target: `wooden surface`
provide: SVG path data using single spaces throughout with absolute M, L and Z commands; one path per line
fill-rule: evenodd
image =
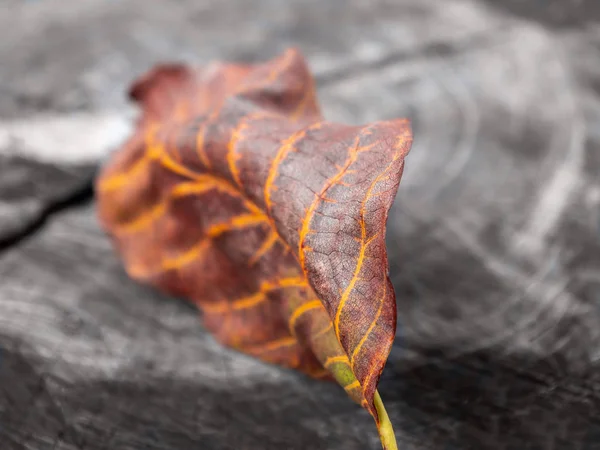
M 11 0 L 0 12 L 0 397 L 0 442 L 3 449 L 377 449 L 380 445 L 370 416 L 348 400 L 340 389 L 223 349 L 205 332 L 195 310 L 182 300 L 167 298 L 128 280 L 97 222 L 89 188 L 95 169 L 126 134 L 133 112 L 124 95 L 129 82 L 157 62 L 169 60 L 205 63 L 213 59 L 260 60 L 292 45 L 303 50 L 316 77 L 325 118 L 356 124 L 406 115 L 413 121 L 415 141 L 388 227 L 388 246 L 399 311 L 398 336 L 379 387 L 402 449 L 600 449 L 600 119 L 600 28 L 597 2 L 412 0 L 380 1 L 193 1 L 93 0 L 77 2 Z

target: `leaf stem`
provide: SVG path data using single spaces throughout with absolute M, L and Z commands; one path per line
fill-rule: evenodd
M 378 430 L 383 448 L 385 450 L 398 450 L 394 431 L 392 425 L 378 391 L 375 391 L 374 399 L 374 403 L 379 419 Z

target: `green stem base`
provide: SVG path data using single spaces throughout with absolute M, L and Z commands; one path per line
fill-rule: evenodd
M 378 391 L 376 391 L 374 397 L 374 403 L 379 419 L 378 429 L 383 449 L 386 450 L 396 450 L 398 449 L 393 428 Z

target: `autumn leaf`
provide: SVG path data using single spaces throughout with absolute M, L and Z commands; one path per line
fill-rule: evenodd
M 394 339 L 396 327 L 395 295 L 389 276 L 384 234 L 389 209 L 394 199 L 412 137 L 407 119 L 377 122 L 364 126 L 351 126 L 327 122 L 321 117 L 315 94 L 315 83 L 300 52 L 292 48 L 269 62 L 253 65 L 215 63 L 203 68 L 161 64 L 134 83 L 129 95 L 142 106 L 143 113 L 134 135 L 104 168 L 96 184 L 100 220 L 116 245 L 129 276 L 170 294 L 189 298 L 201 308 L 205 325 L 221 343 L 271 363 L 297 369 L 313 377 L 335 379 L 353 400 L 367 409 L 375 419 L 385 448 L 396 448 L 394 433 L 376 388 Z

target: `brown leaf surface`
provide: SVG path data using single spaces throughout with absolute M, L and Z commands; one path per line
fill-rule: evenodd
M 114 241 L 129 275 L 168 293 L 189 298 L 202 309 L 205 324 L 221 343 L 270 362 L 300 370 L 314 377 L 335 377 L 352 399 L 366 407 L 378 422 L 378 414 L 374 401 L 376 387 L 394 339 L 396 327 L 396 307 L 393 287 L 388 277 L 385 230 L 388 211 L 395 196 L 412 139 L 408 120 L 401 119 L 354 127 L 323 121 L 315 96 L 315 84 L 300 53 L 292 48 L 273 60 L 258 65 L 213 64 L 201 69 L 177 65 L 158 66 L 134 84 L 130 94 L 144 109 L 135 134 L 102 171 L 96 186 L 100 220 Z

